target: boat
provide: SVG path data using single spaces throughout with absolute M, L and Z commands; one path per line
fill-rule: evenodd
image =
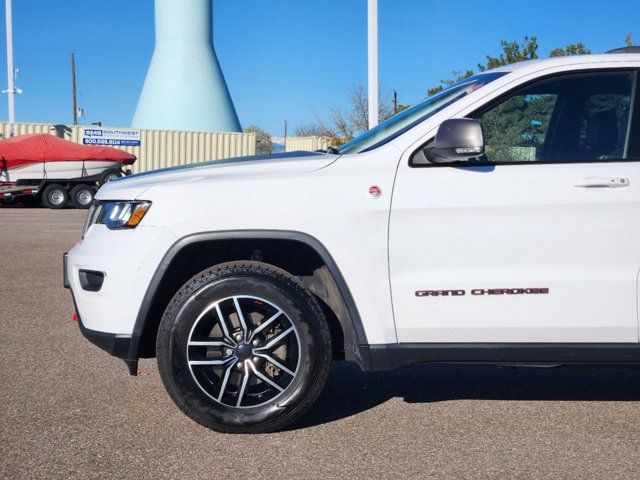
M 37 181 L 48 180 L 66 180 L 70 181 L 81 180 L 93 180 L 100 183 L 100 177 L 106 171 L 111 171 L 123 173 L 124 167 L 133 164 L 136 160 L 136 156 L 117 148 L 93 145 L 82 145 L 48 134 L 29 134 L 0 140 L 0 183 L 28 183 L 33 184 Z

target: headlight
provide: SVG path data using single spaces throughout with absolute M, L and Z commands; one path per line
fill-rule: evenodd
M 96 223 L 104 224 L 110 229 L 116 229 L 135 228 L 140 222 L 150 207 L 152 203 L 143 201 L 114 201 L 112 202 L 104 202 Z
M 150 207 L 152 202 L 144 201 L 107 201 L 103 202 L 95 202 L 89 210 L 84 230 L 85 233 L 92 224 L 104 224 L 110 229 L 131 229 L 136 227 L 140 222 Z

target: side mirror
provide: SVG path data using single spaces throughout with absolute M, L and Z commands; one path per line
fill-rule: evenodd
M 423 149 L 423 153 L 428 160 L 433 163 L 445 163 L 464 160 L 484 154 L 484 144 L 482 128 L 479 122 L 473 119 L 461 118 L 447 119 L 439 126 L 434 143 L 429 147 Z

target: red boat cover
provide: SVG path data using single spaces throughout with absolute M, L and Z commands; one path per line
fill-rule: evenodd
M 126 165 L 132 165 L 136 160 L 136 156 L 116 148 L 102 146 L 82 145 L 48 134 L 29 134 L 0 140 L 0 164 L 6 162 L 6 168 L 11 168 L 34 162 L 81 161 L 114 161 Z

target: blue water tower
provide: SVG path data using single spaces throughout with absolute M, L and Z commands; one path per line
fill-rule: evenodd
M 172 130 L 242 132 L 234 106 L 213 46 L 212 19 L 212 0 L 155 0 L 156 45 L 132 123 L 133 128 Z

